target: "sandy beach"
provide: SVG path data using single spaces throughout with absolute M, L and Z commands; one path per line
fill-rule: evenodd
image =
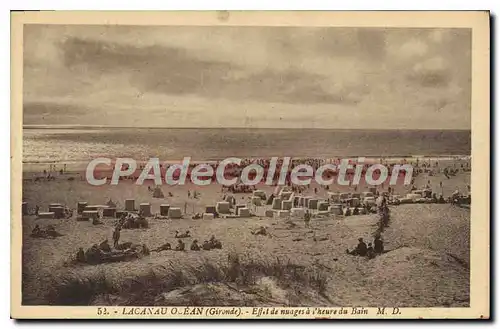
M 343 217 L 313 218 L 310 227 L 306 227 L 302 218 L 288 220 L 264 217 L 265 207 L 253 208 L 250 204 L 251 193 L 235 193 L 236 204 L 247 204 L 257 216 L 246 218 L 190 219 L 194 213 L 203 213 L 206 206 L 216 204 L 227 192 L 222 191 L 220 185 L 198 186 L 187 184 L 183 186 L 161 186 L 165 198 L 154 198 L 147 185 L 139 186 L 130 181 L 122 181 L 117 185 L 91 186 L 74 173 L 55 174 L 54 181 L 33 180 L 39 173 L 24 173 L 23 199 L 32 209 L 36 204 L 44 212 L 50 203 L 59 203 L 74 209 L 78 201 L 85 201 L 91 204 L 104 204 L 111 198 L 117 205 L 117 209 L 123 209 L 125 199 L 135 198 L 137 204 L 145 202 L 151 203 L 153 213 L 160 213 L 159 205 L 165 203 L 181 208 L 185 218 L 176 220 L 148 218 L 150 228 L 123 230 L 120 241 L 146 244 L 151 250 L 167 242 L 175 246 L 174 232 L 190 230 L 192 237 L 185 239 L 186 247 L 195 239 L 202 241 L 214 235 L 223 243 L 222 250 L 176 252 L 167 250 L 132 261 L 97 265 L 73 265 L 68 263 L 80 246 L 85 249 L 106 239 L 111 240 L 116 218 L 103 218 L 104 225 L 93 226 L 91 222 L 76 221 L 76 215 L 69 219 L 38 219 L 34 216 L 23 216 L 23 303 L 40 305 L 58 303 L 126 305 L 134 295 L 134 303 L 161 305 L 172 303 L 168 294 L 177 294 L 179 289 L 189 290 L 189 294 L 196 295 L 198 305 L 209 305 L 213 300 L 206 297 L 206 289 L 223 289 L 214 294 L 218 303 L 233 305 L 309 305 L 408 306 L 423 307 L 435 305 L 452 306 L 467 306 L 469 302 L 469 254 L 470 210 L 449 204 L 414 204 L 391 206 L 391 222 L 382 235 L 386 249 L 391 251 L 372 259 L 352 256 L 345 253 L 346 248 L 353 248 L 360 236 L 370 242 L 376 227 L 378 216 L 374 214 Z M 321 278 L 321 290 L 310 279 L 298 280 L 295 289 L 282 284 L 277 273 L 257 273 L 252 283 L 242 283 L 255 289 L 263 289 L 263 280 L 271 280 L 273 288 L 265 301 L 256 295 L 224 297 L 227 289 L 216 286 L 228 280 L 199 277 L 199 268 L 225 268 L 229 255 L 237 254 L 243 263 L 259 262 L 276 269 L 276 262 L 300 267 L 307 277 L 316 275 Z M 446 197 L 456 190 L 466 193 L 471 174 L 460 170 L 455 176 L 445 177 L 441 172 L 431 175 L 424 173 L 415 177 L 415 186 L 420 187 L 429 183 L 433 191 Z M 157 281 L 173 271 L 180 271 L 186 278 L 182 284 L 161 285 L 160 292 L 146 285 L 131 293 L 129 281 L 154 275 Z M 302 194 L 327 200 L 327 192 L 354 192 L 354 187 L 335 186 L 328 191 L 314 183 Z M 42 226 L 53 225 L 63 236 L 53 239 L 35 239 L 29 235 L 36 224 Z M 60 299 L 64 289 L 83 289 L 93 291 L 87 299 L 69 301 Z M 107 289 L 84 286 L 97 277 L 106 282 Z M 253 235 L 249 232 L 263 225 L 271 235 L 265 236 Z M 393 192 L 402 195 L 409 193 L 410 186 L 396 185 Z M 440 166 L 460 166 L 463 160 L 441 161 Z M 259 184 L 257 188 L 271 195 L 276 187 Z M 368 191 L 368 186 L 358 186 L 357 192 Z M 307 294 L 309 298 L 298 298 L 298 292 Z M 193 191 L 197 191 L 198 199 L 191 198 Z M 141 290 L 141 298 L 137 297 L 137 290 Z

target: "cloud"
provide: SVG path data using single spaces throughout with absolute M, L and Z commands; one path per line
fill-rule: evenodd
M 357 101 L 348 92 L 347 88 L 327 91 L 322 86 L 326 78 L 321 75 L 304 71 L 299 68 L 290 68 L 286 70 L 275 70 L 271 68 L 255 71 L 230 62 L 198 59 L 186 50 L 172 47 L 156 46 L 137 47 L 109 42 L 76 38 L 68 38 L 61 45 L 64 65 L 70 70 L 76 71 L 83 67 L 88 72 L 92 72 L 96 75 L 104 75 L 116 72 L 127 72 L 129 83 L 143 93 L 148 92 L 176 95 L 188 95 L 193 94 L 206 97 L 236 99 L 248 99 L 287 103 L 326 103 L 353 102 Z M 236 75 L 232 72 L 241 72 Z
M 428 51 L 428 47 L 426 43 L 421 40 L 415 39 L 408 41 L 404 43 L 399 47 L 398 48 L 396 52 L 396 55 L 406 58 L 419 57 L 426 55 Z
M 471 32 L 464 29 L 317 28 L 295 27 L 190 27 L 29 25 L 25 27 L 24 70 L 24 95 L 29 121 L 35 124 L 38 114 L 40 122 L 75 123 L 104 122 L 115 125 L 133 124 L 140 121 L 142 125 L 213 125 L 243 126 L 251 121 L 262 125 L 328 127 L 450 127 L 450 122 L 463 128 L 470 127 Z M 146 117 L 138 119 L 126 111 L 141 112 Z M 67 104 L 68 115 L 62 110 Z
M 446 86 L 451 80 L 451 73 L 445 60 L 441 57 L 435 57 L 425 61 L 415 64 L 409 78 L 415 81 L 421 85 L 427 87 L 431 87 Z

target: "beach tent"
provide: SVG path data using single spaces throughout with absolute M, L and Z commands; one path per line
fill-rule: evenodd
M 333 201 L 334 202 L 340 202 L 340 193 L 336 192 L 328 192 L 329 199 Z
M 349 193 L 340 193 L 340 200 L 345 200 L 349 198 Z
M 361 193 L 350 193 L 350 198 L 356 198 L 360 199 L 361 197 Z
M 363 203 L 368 206 L 371 206 L 376 204 L 376 202 L 375 197 L 371 196 L 367 197 L 366 196 L 363 200 Z
M 274 201 L 275 195 L 273 194 L 271 194 L 268 199 L 266 203 L 268 205 L 272 205 L 273 203 L 273 199 Z
M 374 197 L 374 194 L 371 192 L 363 192 L 362 195 L 361 199 L 365 200 L 363 199 L 367 198 Z
M 266 200 L 266 193 L 262 190 L 256 190 L 254 191 L 253 192 L 253 196 L 255 196 L 261 198 L 262 200 Z

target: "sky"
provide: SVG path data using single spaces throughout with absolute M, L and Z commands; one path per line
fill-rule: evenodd
M 471 129 L 471 31 L 467 29 L 443 29 L 304 27 L 222 27 L 39 25 L 24 25 L 23 97 L 25 125 L 94 125 L 160 127 L 227 127 L 381 129 Z

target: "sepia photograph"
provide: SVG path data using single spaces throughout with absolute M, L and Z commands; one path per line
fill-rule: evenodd
M 160 12 L 127 21 L 118 14 L 72 13 L 18 13 L 13 64 L 12 153 L 12 184 L 18 186 L 12 201 L 13 273 L 17 273 L 19 288 L 13 280 L 13 299 L 34 312 L 39 307 L 85 307 L 84 317 L 323 318 L 426 317 L 427 310 L 438 309 L 431 317 L 489 317 L 489 16 L 487 12 L 443 13 L 365 13 L 367 21 L 348 13 L 248 13 L 216 12 L 171 14 L 162 24 Z M 415 22 L 396 18 L 414 15 Z M 52 317 L 72 317 L 62 311 Z

